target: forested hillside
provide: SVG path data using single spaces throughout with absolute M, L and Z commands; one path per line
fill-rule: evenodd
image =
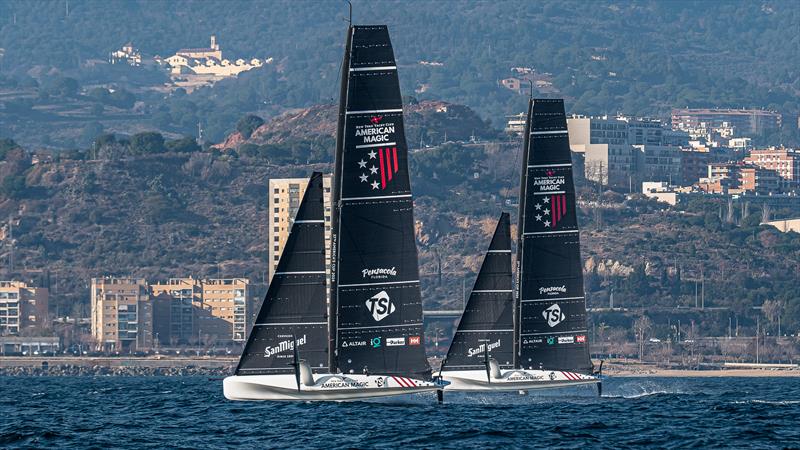
M 512 75 L 511 67 L 530 67 L 553 80 L 547 94 L 565 97 L 571 112 L 665 115 L 672 106 L 770 107 L 786 113 L 788 139 L 795 139 L 800 75 L 795 66 L 800 54 L 800 7 L 794 0 L 750 1 L 676 1 L 594 2 L 549 0 L 533 2 L 354 2 L 355 23 L 389 23 L 404 93 L 423 99 L 437 99 L 468 105 L 498 125 L 504 116 L 524 109 L 524 96 L 500 86 L 497 81 Z M 138 110 L 113 123 L 102 122 L 102 115 L 90 115 L 72 138 L 76 144 L 88 144 L 92 134 L 102 130 L 122 131 L 132 121 L 175 134 L 196 134 L 199 122 L 204 126 L 207 138 L 218 142 L 247 111 L 266 116 L 335 99 L 344 39 L 346 8 L 345 2 L 100 0 L 0 2 L 0 45 L 3 49 L 0 89 L 29 88 L 30 95 L 6 104 L 4 121 L 54 119 L 35 107 L 48 97 L 76 98 L 89 86 L 108 84 L 135 93 L 133 100 L 142 102 Z M 274 57 L 274 63 L 188 95 L 163 95 L 141 90 L 143 85 L 164 83 L 164 76 L 151 69 L 119 67 L 100 64 L 108 54 L 130 40 L 148 56 L 168 56 L 180 48 L 203 46 L 215 32 L 226 57 Z M 12 133 L 20 142 L 34 139 L 24 122 Z M 133 102 L 114 105 L 97 97 L 100 112 L 131 106 Z M 61 144 L 55 138 L 44 146 Z
M 191 138 L 165 141 L 158 133 L 140 133 L 126 139 L 104 134 L 85 150 L 56 153 L 54 159 L 35 162 L 11 141 L 0 141 L 0 217 L 8 217 L 13 227 L 13 248 L 5 224 L 0 273 L 3 278 L 47 278 L 42 282 L 53 289 L 53 309 L 88 315 L 88 280 L 106 274 L 145 276 L 151 280 L 177 276 L 246 276 L 255 281 L 264 281 L 267 252 L 267 183 L 271 177 L 306 176 L 313 170 L 331 170 L 326 154 L 308 165 L 310 144 L 326 135 L 295 136 L 291 146 L 279 143 L 243 144 L 235 150 L 201 149 Z M 636 196 L 626 197 L 578 179 L 579 213 L 588 305 L 594 307 L 613 305 L 635 311 L 694 306 L 700 292 L 704 306 L 725 309 L 709 311 L 702 332 L 724 334 L 728 313 L 743 327 L 755 327 L 756 308 L 772 303 L 781 318 L 784 332 L 796 333 L 800 324 L 800 235 L 758 225 L 764 215 L 763 207 L 706 199 L 684 203 L 675 208 Z M 423 293 L 427 308 L 459 308 L 463 294 L 470 289 L 497 217 L 503 210 L 511 212 L 515 224 L 520 141 L 503 144 L 448 144 L 415 151 L 410 159 Z M 772 209 L 772 217 L 785 217 L 798 211 Z M 281 129 L 278 124 L 268 123 L 256 129 Z

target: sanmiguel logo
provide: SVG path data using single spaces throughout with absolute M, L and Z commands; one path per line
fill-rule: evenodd
M 368 299 L 365 303 L 372 316 L 376 322 L 381 321 L 395 311 L 395 307 L 386 291 L 382 291 Z

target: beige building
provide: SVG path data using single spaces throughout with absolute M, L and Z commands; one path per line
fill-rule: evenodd
M 752 150 L 749 156 L 744 159 L 745 163 L 753 165 L 776 173 L 779 179 L 779 187 L 786 191 L 800 188 L 800 154 L 788 149 L 782 148 L 770 148 L 768 149 Z
M 91 306 L 92 334 L 98 349 L 120 351 L 149 350 L 153 344 L 153 310 L 148 285 L 144 279 L 136 278 L 124 278 L 104 277 L 92 279 L 91 288 Z
M 270 281 L 277 266 L 296 214 L 308 184 L 308 178 L 289 178 L 285 179 L 269 179 L 269 221 L 268 240 L 269 244 L 268 277 Z M 331 207 L 330 203 L 331 175 L 325 175 L 323 179 L 325 214 L 325 241 L 326 263 L 326 279 L 330 284 L 330 249 Z
M 248 301 L 250 297 L 250 284 L 246 278 L 216 279 L 197 279 L 189 278 L 172 278 L 166 281 L 149 284 L 143 279 L 121 278 L 97 278 L 92 280 L 92 333 L 100 348 L 110 350 L 148 350 L 156 346 L 156 340 L 160 346 L 193 345 L 210 345 L 229 342 L 242 342 L 246 339 L 248 330 Z
M 162 345 L 173 345 L 195 342 L 199 337 L 195 310 L 202 302 L 202 287 L 200 279 L 188 278 L 172 278 L 166 281 L 149 284 L 153 300 L 154 322 L 154 338 Z
M 769 225 L 774 227 L 782 232 L 788 232 L 792 231 L 800 234 L 800 218 L 793 218 L 789 219 L 774 220 L 766 222 L 762 222 L 761 225 Z
M 248 332 L 247 314 L 247 306 L 249 295 L 249 280 L 242 278 L 232 278 L 230 279 L 206 279 L 201 281 L 202 289 L 202 300 L 197 311 L 197 319 L 200 338 L 202 343 L 217 341 L 228 341 L 241 342 L 245 340 Z
M 162 60 L 156 59 L 162 63 L 166 63 L 169 67 L 170 73 L 174 78 L 182 75 L 205 76 L 221 78 L 237 76 L 239 73 L 260 67 L 265 63 L 272 62 L 271 58 L 264 61 L 256 58 L 231 60 L 223 58 L 221 48 L 216 40 L 216 36 L 212 35 L 210 41 L 210 48 L 187 48 L 178 50 L 175 54 Z
M 40 327 L 46 324 L 48 313 L 49 292 L 47 288 L 32 287 L 21 281 L 0 281 L 0 334 L 19 334 L 22 329 L 30 327 Z

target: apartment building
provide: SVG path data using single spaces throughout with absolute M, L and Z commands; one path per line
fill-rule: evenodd
M 585 155 L 585 175 L 588 179 L 611 186 L 631 189 L 642 180 L 680 181 L 680 147 L 688 144 L 688 133 L 670 130 L 661 120 L 621 116 L 613 117 L 606 116 L 596 117 L 572 116 L 567 121 L 571 151 Z
M 708 176 L 700 179 L 697 185 L 699 189 L 709 193 L 732 194 L 753 193 L 763 195 L 778 193 L 778 176 L 774 171 L 738 162 L 728 162 L 726 163 L 713 163 L 708 165 Z
M 149 350 L 153 344 L 153 311 L 149 288 L 145 280 L 140 278 L 126 278 L 105 277 L 101 278 L 93 278 L 91 282 L 91 309 L 92 335 L 96 342 L 98 349 L 125 352 L 139 350 Z
M 205 279 L 201 281 L 202 291 L 202 299 L 197 310 L 197 320 L 198 332 L 202 343 L 217 341 L 226 341 L 243 342 L 247 337 L 248 330 L 247 311 L 247 305 L 249 297 L 249 280 L 242 278 L 230 278 L 228 279 Z
M 199 339 L 198 328 L 195 310 L 202 302 L 202 287 L 201 280 L 191 278 L 172 278 L 166 281 L 149 284 L 153 303 L 154 327 L 154 338 L 162 345 L 174 345 L 194 342 Z
M 705 148 L 701 149 L 683 148 L 681 152 L 680 164 L 681 178 L 684 184 L 689 184 L 697 182 L 700 178 L 708 177 L 708 166 L 713 160 L 711 151 Z
M 268 239 L 269 243 L 268 262 L 268 279 L 271 279 L 276 268 L 290 231 L 296 214 L 308 184 L 308 178 L 288 178 L 284 179 L 269 179 L 269 222 Z M 330 261 L 331 199 L 331 175 L 324 175 L 323 180 L 323 185 L 325 192 L 325 242 L 327 279 L 330 283 L 329 271 Z
M 0 335 L 18 335 L 22 329 L 40 327 L 47 323 L 48 312 L 49 292 L 47 288 L 33 287 L 22 281 L 0 281 Z
M 750 155 L 743 160 L 747 163 L 765 169 L 773 171 L 777 174 L 779 188 L 785 191 L 800 189 L 800 153 L 784 148 L 770 148 L 768 149 L 751 150 Z
M 761 135 L 781 129 L 782 119 L 781 114 L 773 111 L 754 109 L 738 109 L 685 108 L 681 109 L 672 109 L 671 120 L 673 129 L 694 133 L 695 130 L 717 128 L 732 128 L 735 136 Z

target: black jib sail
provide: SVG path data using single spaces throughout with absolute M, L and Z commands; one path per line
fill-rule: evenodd
M 300 357 L 316 372 L 328 372 L 328 328 L 326 302 L 323 184 L 322 174 L 315 172 L 311 178 L 297 213 L 279 262 L 270 284 L 265 298 L 236 370 L 236 375 L 251 375 L 293 373 L 295 369 L 290 365 L 294 362 L 293 349 L 296 341 Z
M 487 349 L 490 357 L 496 359 L 501 368 L 513 368 L 513 312 L 514 304 L 512 288 L 510 220 L 508 213 L 502 213 L 478 275 L 444 363 L 443 371 L 462 370 L 485 370 Z
M 588 350 L 586 313 L 571 158 L 563 100 L 545 99 L 531 99 L 525 137 L 520 199 L 520 212 L 518 232 L 518 314 L 516 326 L 518 333 L 516 368 L 558 370 L 591 374 L 592 366 Z
M 346 373 L 366 373 L 408 376 L 419 379 L 430 379 L 430 368 L 425 357 L 420 288 L 412 204 L 398 75 L 387 26 L 353 26 L 349 28 L 343 67 L 333 192 L 332 239 L 331 333 L 332 347 L 338 353 L 331 358 L 331 368 Z

